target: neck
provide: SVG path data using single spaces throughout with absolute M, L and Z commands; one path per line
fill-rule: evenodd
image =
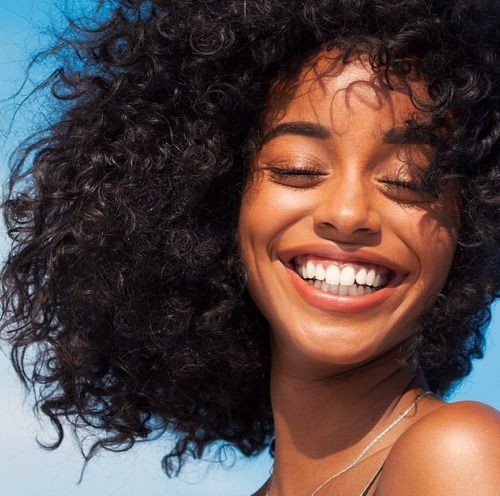
M 354 458 L 395 416 L 394 411 L 406 391 L 418 388 L 426 389 L 425 379 L 416 371 L 400 365 L 396 352 L 393 351 L 373 361 L 345 372 L 327 376 L 306 375 L 299 373 L 273 354 L 271 373 L 271 399 L 274 417 L 276 445 L 273 484 L 278 494 L 306 494 L 331 473 L 349 464 Z

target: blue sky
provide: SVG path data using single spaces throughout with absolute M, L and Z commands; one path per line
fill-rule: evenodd
M 271 461 L 266 454 L 249 461 L 238 459 L 231 470 L 201 462 L 189 467 L 179 480 L 170 481 L 161 473 L 160 460 L 167 444 L 165 440 L 144 444 L 129 452 L 121 454 L 104 454 L 90 464 L 81 485 L 76 485 L 81 467 L 81 458 L 70 436 L 59 451 L 47 452 L 37 446 L 35 438 L 47 439 L 50 433 L 46 425 L 40 425 L 31 414 L 30 398 L 26 399 L 6 357 L 0 353 L 0 493 L 12 496 L 78 496 L 94 495 L 105 496 L 167 495 L 172 496 L 218 495 L 249 496 L 267 477 Z M 22 99 L 23 93 L 13 100 L 6 100 L 20 85 L 31 53 L 48 40 L 45 34 L 50 18 L 59 19 L 58 11 L 67 1 L 0 0 L 0 174 L 4 181 L 8 156 L 19 139 L 43 121 L 43 107 L 36 100 L 27 105 L 18 113 L 12 129 L 6 134 L 17 106 Z M 475 365 L 474 370 L 454 396 L 453 400 L 471 399 L 481 401 L 500 409 L 500 394 L 498 382 L 500 375 L 500 310 L 496 310 L 490 330 L 486 358 Z M 7 244 L 3 229 L 0 233 L 0 249 L 3 261 Z M 40 68 L 42 72 L 51 68 Z

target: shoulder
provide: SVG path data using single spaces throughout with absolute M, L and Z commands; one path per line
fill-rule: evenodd
M 432 411 L 410 427 L 396 442 L 386 461 L 376 494 L 382 496 L 398 494 L 426 496 L 442 495 L 453 496 L 472 494 L 487 496 L 497 495 L 500 484 L 500 412 L 486 405 L 475 402 L 460 402 L 444 405 Z

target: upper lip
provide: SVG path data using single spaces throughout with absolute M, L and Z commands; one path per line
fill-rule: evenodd
M 278 257 L 287 266 L 294 268 L 292 262 L 294 258 L 300 255 L 307 255 L 325 258 L 344 263 L 354 263 L 379 265 L 390 270 L 399 276 L 404 276 L 407 272 L 394 261 L 379 253 L 374 252 L 361 248 L 350 251 L 343 250 L 336 245 L 314 244 L 307 244 L 280 251 Z

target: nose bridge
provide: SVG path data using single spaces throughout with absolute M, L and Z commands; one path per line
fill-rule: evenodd
M 359 231 L 368 232 L 376 232 L 379 228 L 378 216 L 374 210 L 369 182 L 361 168 L 353 166 L 343 168 L 329 180 L 328 187 L 322 196 L 315 213 L 317 225 L 331 225 L 342 235 L 349 236 Z

